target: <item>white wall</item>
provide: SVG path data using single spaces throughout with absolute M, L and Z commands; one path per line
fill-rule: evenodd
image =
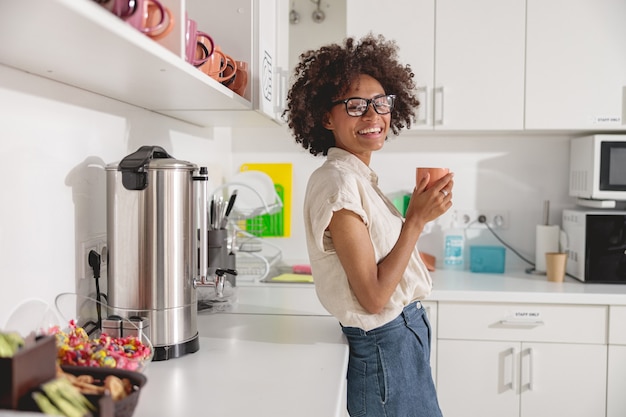
M 230 169 L 230 129 L 202 129 L 135 107 L 5 67 L 0 65 L 0 189 L 3 195 L 0 212 L 0 329 L 17 305 L 26 299 L 35 298 L 52 304 L 55 293 L 78 291 L 87 295 L 94 287 L 93 279 L 85 281 L 76 279 L 81 242 L 106 234 L 106 201 L 104 165 L 117 161 L 144 144 L 160 145 L 177 158 L 191 161 L 199 165 L 211 165 L 218 172 Z
M 441 258 L 441 229 L 448 227 L 452 210 L 501 209 L 509 213 L 510 227 L 497 234 L 530 260 L 534 260 L 535 225 L 541 223 L 544 199 L 551 201 L 551 219 L 559 225 L 561 209 L 573 206 L 573 201 L 567 194 L 569 154 L 568 135 L 514 135 L 504 134 L 482 135 L 450 135 L 420 134 L 404 134 L 389 139 L 383 150 L 374 155 L 371 166 L 379 175 L 381 189 L 388 194 L 412 189 L 415 181 L 415 166 L 447 166 L 455 173 L 453 209 L 431 225 L 420 241 L 420 248 Z M 274 238 L 270 240 L 282 248 L 284 260 L 298 262 L 306 260 L 306 250 L 301 211 L 306 183 L 311 172 L 323 162 L 323 157 L 314 157 L 298 146 L 285 128 L 263 129 L 249 129 L 239 128 L 233 130 L 233 164 L 235 169 L 244 163 L 259 162 L 293 162 L 292 234 L 290 238 Z M 498 244 L 497 239 L 485 230 L 468 230 L 468 244 Z M 507 265 L 511 268 L 521 268 L 529 265 L 507 251 Z

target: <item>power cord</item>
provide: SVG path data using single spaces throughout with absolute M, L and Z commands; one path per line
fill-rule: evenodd
M 101 329 L 102 325 L 101 303 L 100 292 L 100 288 L 99 281 L 100 275 L 101 255 L 94 250 L 90 250 L 88 257 L 88 264 L 92 267 L 94 279 L 95 279 L 96 295 L 97 305 L 96 303 L 97 319 L 97 323 L 89 322 L 87 323 L 97 326 L 92 330 L 87 333 L 90 334 L 97 329 Z
M 477 219 L 478 223 L 484 224 L 497 240 L 510 250 L 521 259 L 526 262 L 532 266 L 527 272 L 535 267 L 535 263 L 526 258 L 515 249 L 504 241 L 501 237 L 498 236 L 488 223 L 485 215 L 479 215 Z

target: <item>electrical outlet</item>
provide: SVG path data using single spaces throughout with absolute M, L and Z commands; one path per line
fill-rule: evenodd
M 103 248 L 106 248 L 106 235 L 101 235 L 82 242 L 80 252 L 78 255 L 78 261 L 79 265 L 78 270 L 80 275 L 79 279 L 93 278 L 93 270 L 88 261 L 88 257 L 91 250 L 93 250 L 102 255 Z M 101 262 L 101 277 L 103 272 L 103 265 L 107 265 L 103 256 Z
M 457 210 L 457 220 L 460 227 L 475 229 L 486 228 L 485 224 L 479 222 L 478 219 L 481 215 L 486 217 L 486 223 L 493 229 L 508 229 L 509 225 L 509 214 L 507 210 L 490 210 Z

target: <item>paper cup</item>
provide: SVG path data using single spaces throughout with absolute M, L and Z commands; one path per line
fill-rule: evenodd
M 548 252 L 545 254 L 546 262 L 546 269 L 547 277 L 548 281 L 555 282 L 563 282 L 565 274 L 567 255 L 566 253 L 556 252 Z

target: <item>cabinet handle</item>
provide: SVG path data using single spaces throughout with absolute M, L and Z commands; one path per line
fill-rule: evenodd
M 434 100 L 435 110 L 439 110 L 435 113 L 440 117 L 435 116 L 434 123 L 436 125 L 443 125 L 444 121 L 444 87 L 438 87 L 434 88 L 434 96 Z
M 420 105 L 418 108 L 418 114 L 422 114 L 422 116 L 415 119 L 414 123 L 417 125 L 426 125 L 428 121 L 428 93 L 428 88 L 425 86 L 421 87 L 417 87 L 416 92 L 418 96 L 418 100 L 420 101 Z
M 280 120 L 282 113 L 286 107 L 287 84 L 288 74 L 288 70 L 278 67 L 275 72 L 279 80 L 278 85 L 278 89 L 277 94 L 278 98 L 274 107 L 274 111 L 278 120 Z
M 529 321 L 507 320 L 502 320 L 498 323 L 503 326 L 518 327 L 534 327 L 541 326 L 545 324 L 542 320 Z
M 511 347 L 513 348 L 508 349 L 505 354 L 505 358 L 510 356 L 510 371 L 511 379 L 509 383 L 505 385 L 505 388 L 508 388 L 514 391 L 516 390 L 516 386 L 515 381 L 516 381 L 515 370 L 516 369 L 515 362 L 515 348 Z
M 528 387 L 529 391 L 532 391 L 534 387 L 534 352 L 532 348 L 528 348 L 527 350 L 529 359 L 529 378 Z

